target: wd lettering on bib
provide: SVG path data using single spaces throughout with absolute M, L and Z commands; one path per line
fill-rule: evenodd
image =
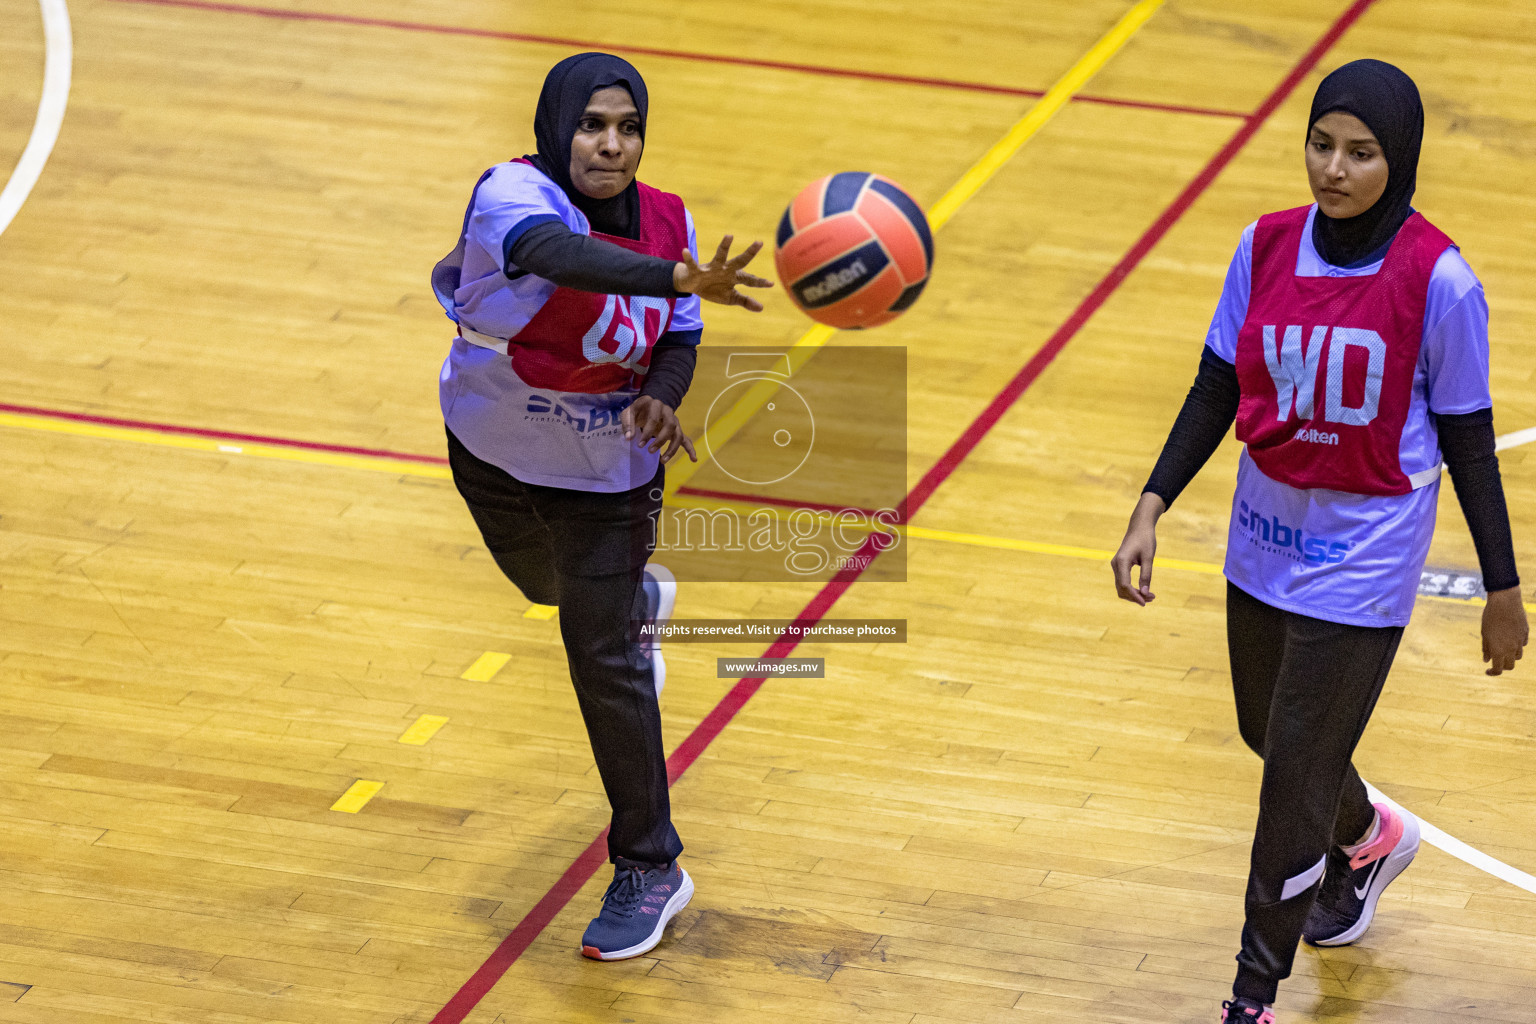
M 1328 348 L 1329 358 L 1324 366 L 1325 402 L 1322 419 L 1326 422 L 1360 426 L 1369 425 L 1378 415 L 1386 356 L 1386 344 L 1377 332 L 1367 329 L 1315 327 L 1310 332 L 1310 345 L 1302 349 L 1303 328 L 1287 325 L 1283 331 L 1283 341 L 1276 346 L 1276 326 L 1266 324 L 1263 328 L 1263 344 L 1266 367 L 1276 390 L 1276 420 L 1283 423 L 1289 421 L 1293 409 L 1298 418 L 1305 420 L 1314 418 L 1315 391 L 1322 349 Z M 1366 354 L 1363 380 L 1355 390 L 1360 394 L 1360 405 L 1345 404 L 1346 357 L 1351 346 L 1360 347 Z
M 1254 232 L 1251 293 L 1247 317 L 1237 337 L 1237 368 L 1241 391 L 1236 430 L 1257 467 L 1268 477 L 1300 489 L 1323 488 L 1365 495 L 1406 494 L 1414 488 L 1400 463 L 1400 444 L 1407 419 L 1421 341 L 1429 277 L 1451 240 L 1416 213 L 1401 227 L 1377 273 L 1343 277 L 1301 277 L 1295 274 L 1301 237 L 1310 207 L 1262 216 Z

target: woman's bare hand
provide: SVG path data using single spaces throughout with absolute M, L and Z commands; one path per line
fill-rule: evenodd
M 1485 674 L 1495 676 L 1515 668 L 1515 663 L 1523 657 L 1523 649 L 1529 639 L 1529 628 L 1520 590 L 1518 586 L 1488 593 L 1481 624 L 1483 661 L 1491 663 Z
M 1167 508 L 1161 498 L 1149 492 L 1143 494 L 1134 511 L 1121 546 L 1111 561 L 1118 597 L 1143 606 L 1156 598 L 1150 589 L 1153 562 L 1156 549 L 1155 523 Z M 1139 580 L 1133 582 L 1131 569 L 1140 565 Z
M 681 447 L 693 462 L 698 461 L 692 441 L 683 431 L 673 409 L 657 399 L 642 395 L 622 411 L 620 419 L 627 440 L 631 440 L 641 447 L 648 445 L 652 453 L 662 452 L 661 461 L 668 464 Z
M 673 276 L 674 287 L 680 292 L 695 294 L 708 301 L 728 305 L 738 305 L 756 313 L 764 309 L 760 302 L 736 290 L 737 285 L 754 288 L 769 288 L 773 282 L 747 272 L 743 269 L 763 247 L 761 241 L 756 241 L 735 258 L 728 257 L 733 236 L 728 235 L 723 238 L 711 262 L 701 266 L 690 251 L 683 250 L 682 261 L 675 265 Z

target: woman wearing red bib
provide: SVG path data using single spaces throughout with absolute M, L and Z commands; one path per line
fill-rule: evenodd
M 1452 241 L 1411 207 L 1424 117 L 1417 89 L 1403 71 L 1366 59 L 1343 66 L 1320 83 L 1309 119 L 1305 162 L 1315 205 L 1266 215 L 1245 230 L 1210 329 L 1197 376 L 1112 562 L 1119 596 L 1142 606 L 1149 602 L 1156 522 L 1235 424 L 1243 443 L 1227 549 L 1229 651 L 1240 732 L 1264 763 L 1237 977 L 1222 1020 L 1271 1024 L 1278 983 L 1290 974 L 1299 938 L 1317 945 L 1347 945 L 1366 933 L 1383 889 L 1410 863 L 1419 847 L 1419 824 L 1407 810 L 1372 801 L 1351 760 L 1381 690 L 1411 611 L 1433 529 L 1442 464 L 1448 468 L 1476 546 L 1488 596 L 1483 618 L 1483 655 L 1492 676 L 1515 667 L 1528 636 L 1495 448 L 1488 380 L 1487 308 L 1481 285 Z
M 743 270 L 761 245 L 730 259 L 728 236 L 707 265 L 697 263 L 693 223 L 682 199 L 634 180 L 644 146 L 648 101 L 644 82 L 635 67 L 613 55 L 584 52 L 561 61 L 547 75 L 534 120 L 538 153 L 492 167 L 475 184 L 456 248 L 433 269 L 433 290 L 458 329 L 439 381 L 453 479 L 501 571 L 533 602 L 557 606 L 572 681 L 612 816 L 606 842 L 616 871 L 600 912 L 582 935 L 582 953 L 597 960 L 639 956 L 658 944 L 667 923 L 691 898 L 694 883 L 677 861 L 683 846 L 672 822 L 658 701 L 666 670 L 658 645 L 636 643 L 632 623 L 667 619 L 676 585 L 661 567 L 649 564 L 667 462 L 680 450 L 695 454 L 674 413 L 692 380 L 701 331 L 700 299 L 759 310 L 736 286 L 765 287 L 770 283 Z

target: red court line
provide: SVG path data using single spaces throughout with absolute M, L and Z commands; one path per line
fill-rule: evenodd
M 1326 53 L 1376 0 L 1354 0 L 1229 140 L 1108 273 L 1062 325 L 915 486 L 904 503 L 909 515 L 916 512 L 950 475 L 1136 266 L 1219 174 Z M 433 1020 L 431 1024 L 458 1024 L 531 944 L 542 927 L 520 923 L 465 986 Z M 761 687 L 764 678 L 742 678 L 676 749 L 669 761 L 669 780 L 675 783 Z M 814 625 L 862 573 L 863 568 L 844 571 L 825 584 L 795 621 L 799 625 Z M 575 864 L 525 919 L 551 920 L 591 875 L 577 881 Z M 781 634 L 763 657 L 782 658 L 794 649 L 799 640 Z M 858 553 L 878 553 L 876 537 L 871 534 Z M 493 960 L 497 969 L 486 970 Z
M 1100 282 L 1066 322 L 1048 340 L 983 411 L 914 488 L 902 520 L 907 521 L 980 441 L 1139 263 L 1230 162 L 1326 52 L 1376 0 L 1356 0 L 1254 112 L 1248 116 L 1237 132 Z
M 306 11 L 205 0 L 116 0 L 116 2 L 242 14 L 285 20 L 308 21 L 553 45 L 579 50 L 597 50 L 828 76 L 1037 98 L 1043 95 L 1043 91 L 990 83 L 880 72 L 876 71 L 724 55 L 461 26 L 446 25 L 325 12 Z M 1242 118 L 1248 115 L 1232 110 L 1078 94 L 1073 101 L 1167 112 L 1217 117 Z
M 607 861 L 606 842 L 608 829 L 603 830 L 434 1018 L 430 1024 L 460 1024 L 553 919 Z M 764 677 L 746 677 L 739 680 L 674 751 L 667 761 L 669 787 L 677 781 L 763 685 Z M 848 569 L 827 582 L 793 623 L 802 627 L 816 624 L 863 571 Z M 800 639 L 781 635 L 762 657 L 783 659 L 795 649 Z M 877 555 L 882 548 L 872 534 L 854 555 Z
M 339 445 L 228 431 L 176 425 L 6 403 L 0 403 L 0 412 L 30 415 L 55 419 L 223 440 L 238 441 L 304 450 L 321 451 L 408 461 L 426 464 L 448 464 L 448 459 L 442 457 L 362 447 Z
M 46 418 L 221 440 L 260 444 L 274 447 L 348 454 L 436 465 L 448 465 L 448 459 L 444 457 L 382 449 L 340 445 L 273 436 L 220 430 L 76 412 L 0 402 L 0 412 L 31 415 Z M 732 501 L 834 512 L 850 510 L 872 517 L 875 511 L 857 506 L 830 504 L 684 486 L 678 489 L 681 494 Z

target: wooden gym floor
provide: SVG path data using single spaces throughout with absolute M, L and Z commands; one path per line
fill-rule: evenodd
M 1311 92 L 1324 70 L 1363 55 L 1399 62 L 1420 82 L 1429 118 L 1417 205 L 1459 241 L 1486 284 L 1494 318 L 1493 389 L 1501 434 L 1536 426 L 1536 118 L 1536 18 L 1520 0 L 1171 0 L 944 226 L 933 285 L 904 319 L 851 343 L 909 349 L 908 481 L 926 497 L 909 538 L 908 583 L 685 585 L 677 614 L 694 618 L 832 616 L 909 619 L 908 644 L 801 646 L 829 663 L 826 680 L 767 682 L 693 759 L 672 793 L 698 895 L 653 955 L 610 966 L 582 961 L 575 946 L 608 877 L 602 869 L 528 942 L 494 987 L 448 1002 L 579 860 L 608 817 L 550 619 L 537 617 L 496 571 L 440 466 L 241 443 L 153 428 L 115 430 L 100 417 L 440 457 L 436 378 L 449 333 L 426 284 L 482 168 L 531 148 L 531 111 L 545 70 L 578 47 L 628 46 L 653 95 L 644 178 L 688 199 L 706 245 L 725 232 L 769 239 L 785 200 L 812 177 L 851 167 L 885 172 L 931 205 L 1130 9 L 1127 0 L 713 4 L 268 0 L 262 14 L 221 2 L 71 0 L 73 83 L 58 145 L 0 248 L 0 643 L 0 1020 L 50 1024 L 817 1021 L 883 1024 L 1214 1021 L 1231 977 L 1259 766 L 1237 738 L 1224 664 L 1221 556 L 1236 448 L 1230 441 L 1164 522 L 1158 602 L 1146 611 L 1115 601 L 1105 563 L 1195 367 L 1205 327 L 1241 227 L 1262 212 L 1307 201 L 1299 148 Z M 1501 861 L 1536 873 L 1536 664 L 1494 680 L 1480 673 L 1476 602 L 1423 600 L 1358 759 L 1365 776 L 1438 827 Z M 1301 954 L 1278 1005 L 1283 1022 L 1536 1022 L 1536 896 L 1427 845 L 1360 946 Z M 19 157 L 38 110 L 45 45 L 36 1 L 0 0 L 0 168 Z M 681 743 L 739 683 L 715 677 L 715 658 L 762 650 L 673 645 L 663 711 L 670 746 Z M 761 316 L 710 307 L 705 344 L 790 344 L 809 326 L 778 293 Z M 1502 460 L 1528 596 L 1536 573 L 1536 454 L 1514 447 Z M 1431 564 L 1470 571 L 1476 560 L 1447 485 Z M 331 808 L 360 779 L 384 784 L 356 814 Z M 461 678 L 488 651 L 512 656 L 488 681 Z M 447 719 L 423 745 L 399 742 L 422 715 Z M 1025 386 L 1014 404 L 988 407 L 1010 381 Z M 1019 373 L 1054 338 L 1060 356 Z

